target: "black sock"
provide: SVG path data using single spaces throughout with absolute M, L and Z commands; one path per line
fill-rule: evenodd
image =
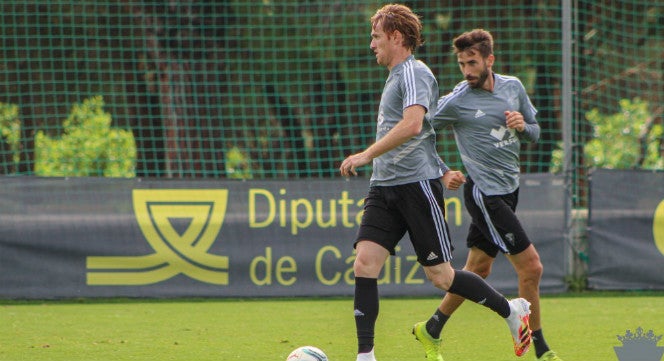
M 533 331 L 531 336 L 535 349 L 537 359 L 538 358 L 539 358 L 545 353 L 550 350 L 543 336 L 543 334 L 542 329 L 538 329 L 540 330 Z
M 479 276 L 472 272 L 461 270 L 455 270 L 455 275 L 452 283 L 448 291 L 461 296 L 476 303 L 481 304 L 493 310 L 504 318 L 507 318 L 510 314 L 510 307 L 507 299 L 488 284 Z
M 426 326 L 427 331 L 433 338 L 438 339 L 444 326 L 446 322 L 450 316 L 444 315 L 438 308 L 432 317 L 427 321 Z
M 363 353 L 370 352 L 374 344 L 374 331 L 379 309 L 379 300 L 377 284 L 377 279 L 373 278 L 355 277 L 354 311 L 358 343 L 358 353 Z

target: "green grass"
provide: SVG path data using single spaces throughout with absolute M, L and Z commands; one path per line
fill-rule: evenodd
M 0 301 L 0 361 L 65 361 L 181 360 L 185 361 L 284 360 L 288 353 L 297 346 L 311 344 L 323 349 L 332 361 L 355 360 L 355 332 L 352 311 L 352 299 L 333 299 L 257 300 L 147 300 L 59 302 L 28 302 Z M 566 361 L 604 361 L 617 360 L 612 347 L 621 345 L 616 336 L 640 326 L 646 330 L 653 329 L 656 335 L 664 334 L 664 293 L 649 293 L 639 296 L 616 293 L 583 297 L 549 296 L 542 299 L 544 332 L 549 344 Z M 509 332 L 503 320 L 484 307 L 466 302 L 447 324 L 443 332 L 443 353 L 446 361 L 488 361 L 535 360 L 534 351 L 520 359 L 513 355 Z M 423 352 L 410 333 L 412 324 L 429 316 L 438 304 L 438 299 L 383 299 L 376 334 L 376 353 L 379 361 L 423 361 Z

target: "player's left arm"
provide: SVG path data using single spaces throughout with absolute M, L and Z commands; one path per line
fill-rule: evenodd
M 515 129 L 520 139 L 532 142 L 537 142 L 540 136 L 540 127 L 536 119 L 537 111 L 530 100 L 523 85 L 519 82 L 520 87 L 519 95 L 519 102 L 520 106 L 518 111 L 505 111 L 506 121 L 507 128 Z

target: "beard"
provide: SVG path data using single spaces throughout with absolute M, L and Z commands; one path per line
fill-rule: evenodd
M 489 75 L 489 72 L 488 67 L 485 67 L 483 71 L 479 74 L 479 77 L 465 77 L 468 82 L 468 83 L 471 88 L 476 89 L 482 88 L 487 79 Z

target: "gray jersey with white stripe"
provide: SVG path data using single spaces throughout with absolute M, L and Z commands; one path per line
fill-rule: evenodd
M 415 105 L 420 105 L 427 109 L 420 134 L 373 160 L 373 172 L 370 182 L 370 186 L 390 186 L 410 183 L 440 177 L 447 167 L 440 161 L 436 151 L 436 136 L 431 122 L 436 106 L 439 91 L 437 82 L 433 74 L 426 64 L 417 60 L 411 55 L 403 62 L 395 66 L 391 69 L 382 93 L 377 122 L 376 141 L 383 137 L 403 119 L 404 110 L 408 107 Z
M 518 188 L 520 167 L 519 156 L 521 140 L 535 142 L 539 139 L 540 128 L 535 118 L 537 111 L 531 102 L 521 82 L 516 77 L 494 74 L 494 92 L 471 88 L 466 81 L 459 83 L 451 93 L 440 98 L 434 120 L 435 129 L 440 131 L 443 127 L 452 126 L 462 161 L 467 172 L 482 192 L 487 195 L 498 195 L 512 193 Z M 505 111 L 519 111 L 527 124 L 523 133 L 506 127 Z

